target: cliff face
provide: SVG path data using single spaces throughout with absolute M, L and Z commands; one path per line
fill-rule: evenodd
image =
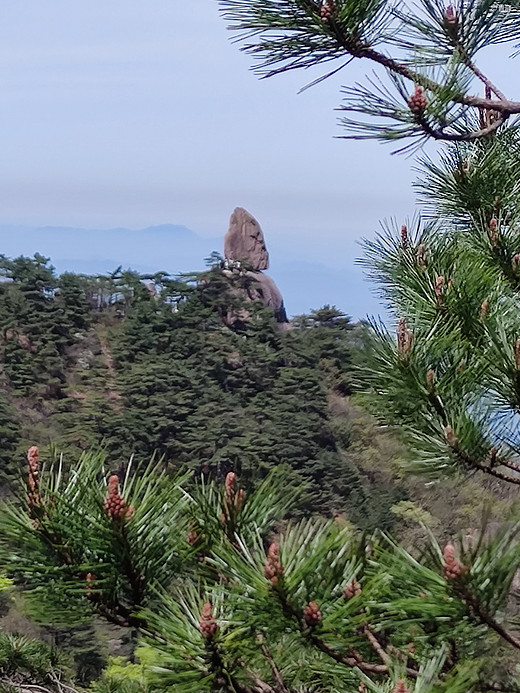
M 250 301 L 260 301 L 267 307 L 272 309 L 277 322 L 282 325 L 287 325 L 288 321 L 282 296 L 275 282 L 262 271 L 269 268 L 269 257 L 263 232 L 257 220 L 243 208 L 237 207 L 231 215 L 229 227 L 224 240 L 224 255 L 225 259 L 224 272 L 239 272 L 251 280 L 243 290 L 245 298 Z

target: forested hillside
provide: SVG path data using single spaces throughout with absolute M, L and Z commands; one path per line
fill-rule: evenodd
M 4 492 L 15 486 L 28 446 L 38 443 L 43 461 L 62 455 L 67 468 L 86 450 L 104 450 L 109 467 L 123 470 L 132 454 L 142 463 L 154 456 L 172 473 L 182 468 L 220 480 L 232 469 L 248 483 L 257 484 L 272 467 L 283 464 L 291 469 L 291 483 L 303 491 L 299 510 L 345 515 L 362 529 L 391 528 L 403 513 L 413 516 L 409 494 L 448 527 L 475 522 L 471 484 L 466 493 L 467 501 L 446 483 L 441 493 L 400 477 L 398 461 L 406 453 L 395 437 L 377 429 L 368 416 L 352 404 L 351 389 L 356 363 L 363 359 L 363 326 L 355 326 L 337 309 L 327 306 L 294 318 L 289 329 L 280 329 L 268 308 L 244 301 L 239 288 L 250 279 L 243 273 L 223 272 L 216 256 L 206 272 L 174 278 L 162 273 L 147 277 L 119 268 L 109 276 L 56 275 L 49 260 L 36 254 L 33 258 L 1 259 L 0 307 L 1 419 L 0 467 Z
M 66 274 L 57 277 L 47 259 L 37 255 L 33 258 L 1 259 L 0 309 L 2 381 L 1 418 L 2 433 L 1 468 L 4 485 L 16 479 L 18 462 L 29 445 L 38 442 L 44 460 L 62 454 L 68 466 L 85 450 L 104 449 L 112 466 L 123 466 L 132 454 L 144 461 L 155 455 L 172 471 L 181 468 L 220 478 L 232 469 L 255 484 L 275 465 L 286 464 L 291 468 L 293 484 L 307 491 L 301 507 L 326 512 L 344 512 L 348 505 L 361 524 L 380 523 L 380 507 L 373 518 L 363 516 L 362 501 L 376 489 L 379 480 L 364 478 L 348 454 L 351 432 L 348 418 L 339 404 L 350 393 L 352 345 L 356 342 L 349 319 L 334 308 L 326 307 L 295 319 L 290 330 L 280 330 L 270 311 L 259 304 L 244 303 L 239 288 L 249 278 L 238 272 L 225 274 L 217 263 L 206 272 L 174 279 L 164 274 L 145 277 L 119 269 L 110 276 L 96 277 Z M 404 495 L 391 489 L 382 511 L 388 515 L 390 506 Z

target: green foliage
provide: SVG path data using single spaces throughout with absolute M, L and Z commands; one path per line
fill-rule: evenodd
M 364 376 L 371 389 L 367 397 L 375 411 L 387 422 L 400 426 L 415 452 L 410 467 L 435 477 L 478 470 L 512 484 L 518 484 L 518 408 L 519 326 L 517 233 L 518 203 L 514 203 L 516 178 L 489 175 L 485 165 L 471 163 L 467 172 L 458 166 L 470 150 L 462 146 L 449 151 L 438 165 L 427 163 L 422 189 L 430 180 L 439 220 L 402 237 L 391 227 L 374 241 L 366 241 L 365 263 L 399 322 L 397 342 L 385 327 L 374 325 Z M 479 144 L 471 155 L 488 150 L 491 157 L 510 165 L 514 157 L 518 135 L 514 130 L 493 142 Z M 466 174 L 475 177 L 474 183 L 460 184 Z M 456 177 L 460 186 L 450 184 Z M 481 204 L 478 208 L 477 187 Z
M 112 516 L 103 500 L 102 459 L 85 459 L 67 480 L 58 466 L 41 472 L 38 503 L 4 507 L 0 516 L 4 567 L 28 588 L 39 585 L 41 600 L 60 581 L 62 591 L 73 597 L 68 607 L 77 614 L 77 602 L 125 628 L 143 629 L 139 637 L 147 646 L 136 651 L 139 663 L 112 662 L 92 690 L 98 692 L 163 690 L 240 692 L 326 690 L 330 693 L 356 689 L 361 682 L 376 692 L 394 690 L 400 678 L 413 693 L 476 693 L 483 690 L 519 691 L 512 672 L 500 655 L 499 640 L 518 651 L 520 643 L 512 628 L 506 607 L 511 585 L 520 560 L 519 525 L 441 548 L 432 535 L 413 555 L 380 532 L 365 537 L 344 521 L 313 518 L 281 522 L 290 508 L 285 475 L 277 471 L 253 492 L 244 493 L 234 474 L 228 474 L 224 485 L 203 482 L 195 495 L 182 490 L 187 479 L 171 482 L 152 465 L 139 476 L 128 471 L 120 487 L 122 513 Z M 140 596 L 133 589 L 132 575 L 139 575 Z M 97 572 L 85 579 L 86 565 Z M 494 657 L 493 671 L 488 670 L 489 657 Z M 105 498 L 114 498 L 110 488 Z
M 317 68 L 332 61 L 333 68 L 310 83 L 309 87 L 346 68 L 354 58 L 362 60 L 376 70 L 361 83 L 348 84 L 342 88 L 344 99 L 341 109 L 348 114 L 340 120 L 347 129 L 345 137 L 358 138 L 376 137 L 387 142 L 411 137 L 420 145 L 427 139 L 473 142 L 499 130 L 512 113 L 520 113 L 520 102 L 512 103 L 477 66 L 476 59 L 481 50 L 495 44 L 516 41 L 520 33 L 519 11 L 516 2 L 501 4 L 487 0 L 473 0 L 447 7 L 441 0 L 423 0 L 412 7 L 404 2 L 389 3 L 382 0 L 323 0 L 220 0 L 221 11 L 244 48 L 256 61 L 255 69 L 264 77 L 300 68 Z M 477 80 L 485 86 L 486 99 L 474 96 Z M 492 96 L 497 110 L 492 111 Z

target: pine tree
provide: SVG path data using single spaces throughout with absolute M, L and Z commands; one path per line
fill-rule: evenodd
M 362 535 L 346 522 L 319 518 L 283 521 L 296 497 L 288 491 L 284 472 L 275 470 L 255 492 L 243 486 L 235 473 L 229 472 L 222 483 L 201 481 L 195 491 L 187 492 L 185 477 L 169 478 L 152 464 L 138 476 L 132 468 L 108 474 L 100 457 L 84 457 L 69 476 L 58 465 L 45 469 L 40 468 L 37 447 L 28 452 L 27 493 L 24 504 L 4 503 L 0 516 L 1 564 L 23 586 L 42 618 L 87 620 L 91 611 L 130 632 L 134 641 L 147 649 L 145 676 L 150 691 L 249 693 L 343 692 L 360 690 L 435 693 L 517 692 L 519 640 L 507 612 L 508 593 L 520 558 L 518 527 L 501 528 L 495 535 L 446 543 L 442 548 L 432 536 L 422 552 L 413 556 L 382 533 Z

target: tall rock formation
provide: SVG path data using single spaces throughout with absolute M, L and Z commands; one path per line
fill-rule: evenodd
M 257 220 L 243 208 L 238 207 L 232 212 L 229 228 L 225 236 L 224 242 L 225 272 L 239 272 L 252 281 L 246 282 L 241 290 L 248 301 L 260 301 L 267 307 L 272 308 L 276 321 L 281 325 L 289 325 L 281 293 L 273 280 L 261 271 L 269 267 L 269 257 L 263 232 Z
M 269 265 L 269 257 L 261 227 L 254 217 L 243 208 L 237 207 L 231 215 L 229 228 L 224 239 L 224 257 L 229 260 L 247 263 L 247 269 L 259 271 L 267 269 Z

